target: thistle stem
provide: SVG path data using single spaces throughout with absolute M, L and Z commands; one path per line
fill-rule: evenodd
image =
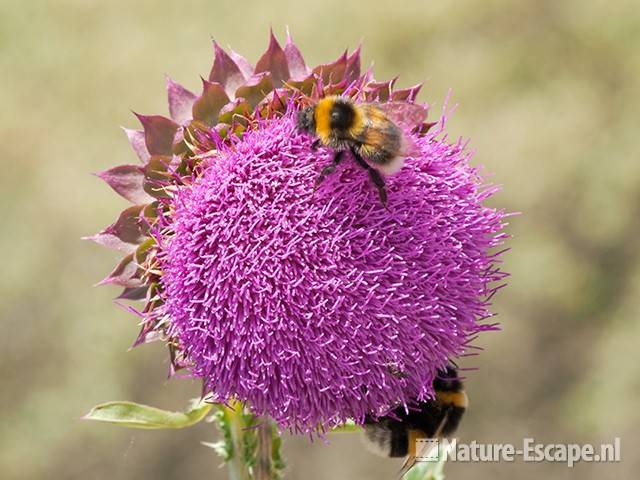
M 254 475 L 255 480 L 272 480 L 272 455 L 273 433 L 273 426 L 268 418 L 260 418 L 258 427 L 257 440 L 256 462 L 255 466 Z
M 249 470 L 242 453 L 244 448 L 244 435 L 246 426 L 243 419 L 243 403 L 235 401 L 229 407 L 225 407 L 225 412 L 229 420 L 230 426 L 231 436 L 233 444 L 233 454 L 231 460 L 228 464 L 230 480 L 251 480 L 251 476 Z
M 218 417 L 218 424 L 224 437 L 224 447 L 220 448 L 227 463 L 230 480 L 280 480 L 284 463 L 280 453 L 281 439 L 272 420 L 267 417 L 261 418 L 247 411 L 244 404 L 239 401 L 233 401 L 226 405 L 222 405 L 218 407 L 224 415 Z

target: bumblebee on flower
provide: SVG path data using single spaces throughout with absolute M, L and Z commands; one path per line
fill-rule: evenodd
M 314 148 L 319 144 L 332 148 L 335 152 L 332 162 L 322 169 L 315 184 L 314 189 L 323 181 L 328 174 L 333 173 L 344 157 L 344 151 L 350 151 L 358 165 L 367 171 L 373 183 L 377 188 L 382 203 L 386 208 L 387 198 L 384 179 L 381 174 L 390 175 L 396 173 L 402 168 L 410 141 L 400 128 L 392 119 L 390 114 L 395 114 L 397 123 L 401 124 L 405 122 L 407 116 L 417 114 L 426 116 L 426 109 L 420 105 L 404 102 L 377 104 L 368 103 L 360 104 L 344 96 L 330 96 L 322 99 L 316 104 L 305 108 L 298 113 L 297 128 L 318 136 L 314 144 Z

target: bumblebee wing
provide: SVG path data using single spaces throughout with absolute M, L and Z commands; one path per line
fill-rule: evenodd
M 447 408 L 443 417 L 438 427 L 433 436 L 433 438 L 439 438 L 442 436 L 442 432 L 449 418 L 449 413 L 450 415 L 451 408 Z
M 427 117 L 428 109 L 426 105 L 425 105 L 396 101 L 375 105 L 380 109 L 388 116 L 388 118 L 406 132 L 410 132 L 416 127 L 423 124 Z
M 379 109 L 395 124 L 399 127 L 402 132 L 402 143 L 401 152 L 403 156 L 407 156 L 418 155 L 421 151 L 409 134 L 417 127 L 423 125 L 427 117 L 428 110 L 427 106 L 405 102 L 396 101 L 374 105 Z
M 401 480 L 404 476 L 406 474 L 410 471 L 416 463 L 416 457 L 414 456 L 409 456 L 401 468 L 398 472 L 396 476 L 397 480 Z
M 424 107 L 417 106 L 404 102 L 390 102 L 386 104 L 366 104 L 361 106 L 364 118 L 362 127 L 354 137 L 359 144 L 358 148 L 359 152 L 368 162 L 374 168 L 385 175 L 392 175 L 396 173 L 403 167 L 405 157 L 420 152 L 409 134 L 414 122 L 421 120 L 426 113 Z M 412 119 L 407 115 L 413 111 Z
M 432 445 L 426 444 L 421 450 L 420 452 L 415 452 L 415 455 L 409 455 L 402 466 L 397 475 L 397 480 L 401 480 L 404 475 L 406 474 L 414 467 L 418 460 L 418 458 L 425 458 L 431 449 L 438 447 L 436 445 Z
M 401 151 L 404 156 L 417 156 L 421 154 L 420 148 L 412 138 L 408 134 L 404 134 L 402 138 L 402 146 Z
M 396 173 L 403 167 L 408 143 L 403 132 L 396 126 L 388 122 L 386 123 L 393 128 L 393 137 L 389 137 L 388 131 L 374 127 L 368 128 L 364 136 L 358 149 L 359 154 L 374 168 L 385 175 L 392 175 Z
M 438 448 L 438 444 L 431 444 L 427 443 L 421 448 L 420 452 L 416 451 L 418 437 L 414 435 L 409 435 L 409 441 L 414 443 L 414 445 L 409 445 L 409 450 L 415 452 L 415 454 L 409 455 L 398 473 L 397 478 L 399 480 L 416 464 L 418 458 L 425 458 L 432 448 Z M 434 434 L 431 438 L 436 439 L 441 438 L 443 429 L 449 417 L 449 410 L 447 410 Z

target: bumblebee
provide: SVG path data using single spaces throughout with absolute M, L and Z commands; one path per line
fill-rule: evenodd
M 415 462 L 415 457 L 422 454 L 416 451 L 416 441 L 420 439 L 438 438 L 447 437 L 455 432 L 468 405 L 468 399 L 456 369 L 453 365 L 449 365 L 444 369 L 440 370 L 433 383 L 435 398 L 431 400 L 420 402 L 407 412 L 404 407 L 398 407 L 386 416 L 375 418 L 367 416 L 364 424 L 365 436 L 364 440 L 370 450 L 383 456 L 392 457 L 408 457 L 403 467 L 403 474 L 411 468 Z
M 402 129 L 391 118 L 394 114 L 400 117 L 408 111 L 412 113 L 418 109 L 423 112 L 424 108 L 416 104 L 403 103 L 402 108 L 398 108 L 398 101 L 379 105 L 367 103 L 357 103 L 348 98 L 340 96 L 330 96 L 322 99 L 315 104 L 305 108 L 299 112 L 297 122 L 298 129 L 316 136 L 312 148 L 316 148 L 320 145 L 334 149 L 335 153 L 332 163 L 322 169 L 315 183 L 314 191 L 328 175 L 334 172 L 337 166 L 343 159 L 345 151 L 350 151 L 358 165 L 367 171 L 371 180 L 377 188 L 381 202 L 386 208 L 387 196 L 383 175 L 391 175 L 399 171 L 403 165 L 408 143 Z

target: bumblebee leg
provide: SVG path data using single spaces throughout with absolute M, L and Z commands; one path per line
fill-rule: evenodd
M 316 141 L 315 139 L 311 145 L 311 150 L 316 151 L 320 143 L 320 139 L 316 139 Z
M 371 180 L 377 188 L 380 199 L 384 207 L 388 210 L 387 205 L 387 194 L 385 188 L 385 183 L 383 178 L 377 170 L 372 167 L 356 152 L 355 148 L 351 148 L 351 151 L 357 163 L 368 172 L 369 176 Z
M 318 187 L 325 179 L 329 175 L 335 171 L 337 166 L 343 160 L 344 156 L 344 151 L 336 151 L 332 163 L 326 166 L 321 170 L 319 175 L 316 180 L 313 191 L 314 193 Z

